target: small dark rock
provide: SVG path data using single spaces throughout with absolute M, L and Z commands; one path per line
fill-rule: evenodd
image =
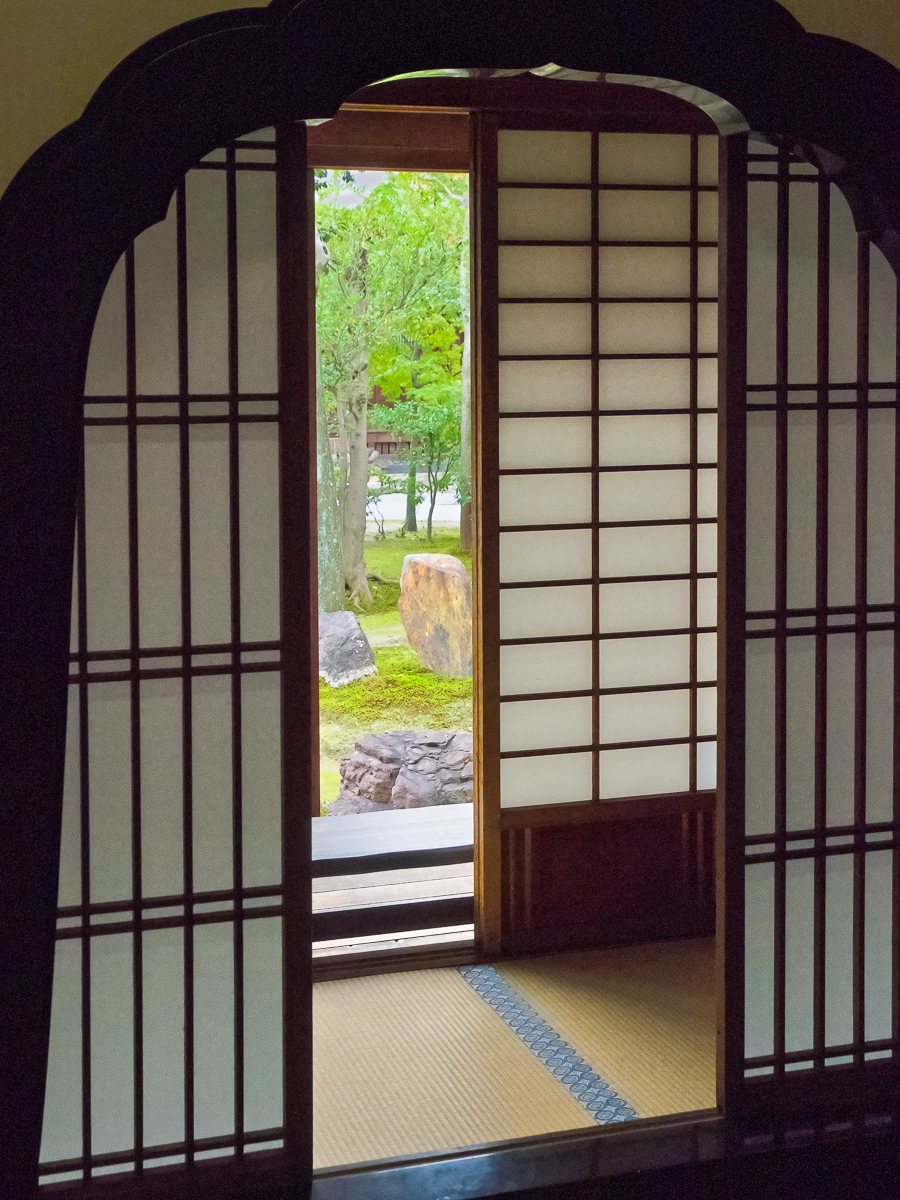
M 319 674 L 331 687 L 338 687 L 377 672 L 373 652 L 355 614 L 347 611 L 319 614 Z

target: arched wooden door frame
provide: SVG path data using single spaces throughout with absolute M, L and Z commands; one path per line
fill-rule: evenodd
M 266 9 L 236 9 L 185 23 L 149 41 L 107 76 L 80 119 L 49 140 L 23 167 L 0 201 L 0 562 L 4 563 L 0 591 L 0 877 L 3 881 L 0 945 L 0 1192 L 9 1198 L 30 1195 L 36 1178 L 48 1046 L 65 735 L 66 679 L 77 467 L 77 421 L 92 327 L 105 284 L 119 255 L 137 234 L 163 217 L 176 183 L 189 167 L 214 147 L 257 128 L 293 120 L 327 118 L 359 87 L 398 73 L 464 64 L 471 68 L 559 62 L 572 69 L 682 80 L 722 97 L 744 114 L 753 129 L 811 146 L 821 169 L 843 187 L 861 232 L 869 233 L 897 270 L 900 265 L 900 126 L 890 118 L 900 97 L 900 72 L 862 48 L 808 33 L 774 0 L 720 6 L 710 0 L 647 4 L 637 11 L 625 0 L 598 9 L 586 0 L 574 0 L 549 14 L 544 5 L 448 3 L 302 3 L 274 0 Z M 302 1074 L 306 1023 L 302 1021 L 288 1060 Z M 302 1130 L 287 1147 L 300 1169 L 305 1165 Z M 300 649 L 292 670 L 304 671 Z

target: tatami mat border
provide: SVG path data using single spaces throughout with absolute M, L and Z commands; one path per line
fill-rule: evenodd
M 604 1125 L 636 1119 L 637 1114 L 574 1050 L 555 1030 L 536 1013 L 521 995 L 489 965 L 457 967 L 458 972 L 492 1008 L 590 1114 L 598 1124 Z

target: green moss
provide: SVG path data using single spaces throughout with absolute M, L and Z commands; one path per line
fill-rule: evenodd
M 407 535 L 402 538 L 390 535 L 383 539 L 367 539 L 365 545 L 365 557 L 368 570 L 398 580 L 404 556 L 415 553 L 434 553 L 451 554 L 461 559 L 470 571 L 471 555 L 460 551 L 458 528 L 435 530 L 433 540 L 429 543 L 423 534 Z
M 471 576 L 471 555 L 460 551 L 458 528 L 435 531 L 433 540 L 429 543 L 424 535 L 407 535 L 401 539 L 392 534 L 383 539 L 365 539 L 365 559 L 368 573 L 377 575 L 394 582 L 382 583 L 370 581 L 373 603 L 358 609 L 347 599 L 346 608 L 364 615 L 378 615 L 396 611 L 400 593 L 399 581 L 403 560 L 407 554 L 420 553 L 435 553 L 450 554 L 462 560 Z
M 338 721 L 342 723 L 348 719 L 369 730 L 376 722 L 383 728 L 471 728 L 472 681 L 468 678 L 450 678 L 438 675 L 425 668 L 413 650 L 405 646 L 376 648 L 374 652 L 378 674 L 334 689 L 322 682 L 320 686 L 320 722 Z M 462 714 L 461 702 L 468 707 L 468 722 L 459 726 L 454 719 Z
M 368 733 L 407 729 L 472 730 L 472 679 L 443 677 L 427 669 L 408 645 L 378 647 L 378 636 L 403 631 L 397 608 L 400 591 L 399 580 L 404 555 L 415 553 L 445 553 L 460 558 L 471 571 L 471 557 L 460 553 L 457 530 L 436 531 L 433 542 L 416 536 L 366 541 L 365 552 L 368 571 L 398 582 L 383 584 L 372 582 L 373 604 L 357 611 L 348 601 L 347 607 L 358 613 L 360 624 L 372 641 L 378 674 L 334 689 L 320 680 L 320 736 L 322 813 L 326 813 L 338 794 L 340 783 L 339 767 L 341 758 L 353 750 L 355 742 Z
M 373 599 L 371 604 L 363 605 L 358 609 L 348 598 L 345 602 L 345 608 L 363 615 L 391 613 L 396 613 L 400 594 L 400 588 L 399 583 L 382 584 L 370 580 L 370 589 Z
M 327 810 L 336 799 L 340 789 L 341 781 L 339 770 L 335 767 L 328 767 L 323 761 L 320 773 L 320 791 L 321 811 L 323 815 L 327 815 Z

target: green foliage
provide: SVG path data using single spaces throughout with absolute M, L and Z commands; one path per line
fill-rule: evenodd
M 460 261 L 468 238 L 463 208 L 447 187 L 465 188 L 465 177 L 394 172 L 368 193 L 347 180 L 348 172 L 327 172 L 317 180 L 316 225 L 331 258 L 319 280 L 317 300 L 317 328 L 325 393 L 336 394 L 351 362 L 363 346 L 369 355 L 371 383 L 392 380 L 388 394 L 394 394 L 394 381 L 418 346 L 427 354 L 439 356 L 444 370 L 459 376 L 461 356 L 459 333 L 463 322 L 459 284 Z M 354 207 L 334 203 L 342 192 L 349 191 L 365 197 Z
M 336 798 L 340 789 L 341 779 L 339 769 L 332 766 L 327 766 L 323 764 L 320 770 L 320 793 L 321 805 L 320 810 L 322 815 L 327 815 L 327 810 Z
M 460 389 L 449 384 L 441 387 L 439 394 L 425 397 L 416 389 L 408 399 L 396 404 L 390 414 L 391 431 L 411 438 L 413 445 L 412 453 L 419 465 L 425 467 L 428 478 L 428 489 L 433 495 L 457 479 L 460 450 Z
M 450 372 L 434 362 L 437 354 L 429 354 L 426 358 L 427 366 L 423 371 L 426 380 L 420 383 L 421 375 L 415 373 L 407 395 L 395 403 L 388 418 L 392 433 L 410 438 L 410 457 L 417 467 L 425 467 L 429 505 L 427 524 L 427 538 L 432 541 L 432 516 L 439 492 L 455 485 L 459 489 L 462 482 L 460 470 L 461 450 L 460 420 L 462 393 L 460 380 L 451 378 Z

